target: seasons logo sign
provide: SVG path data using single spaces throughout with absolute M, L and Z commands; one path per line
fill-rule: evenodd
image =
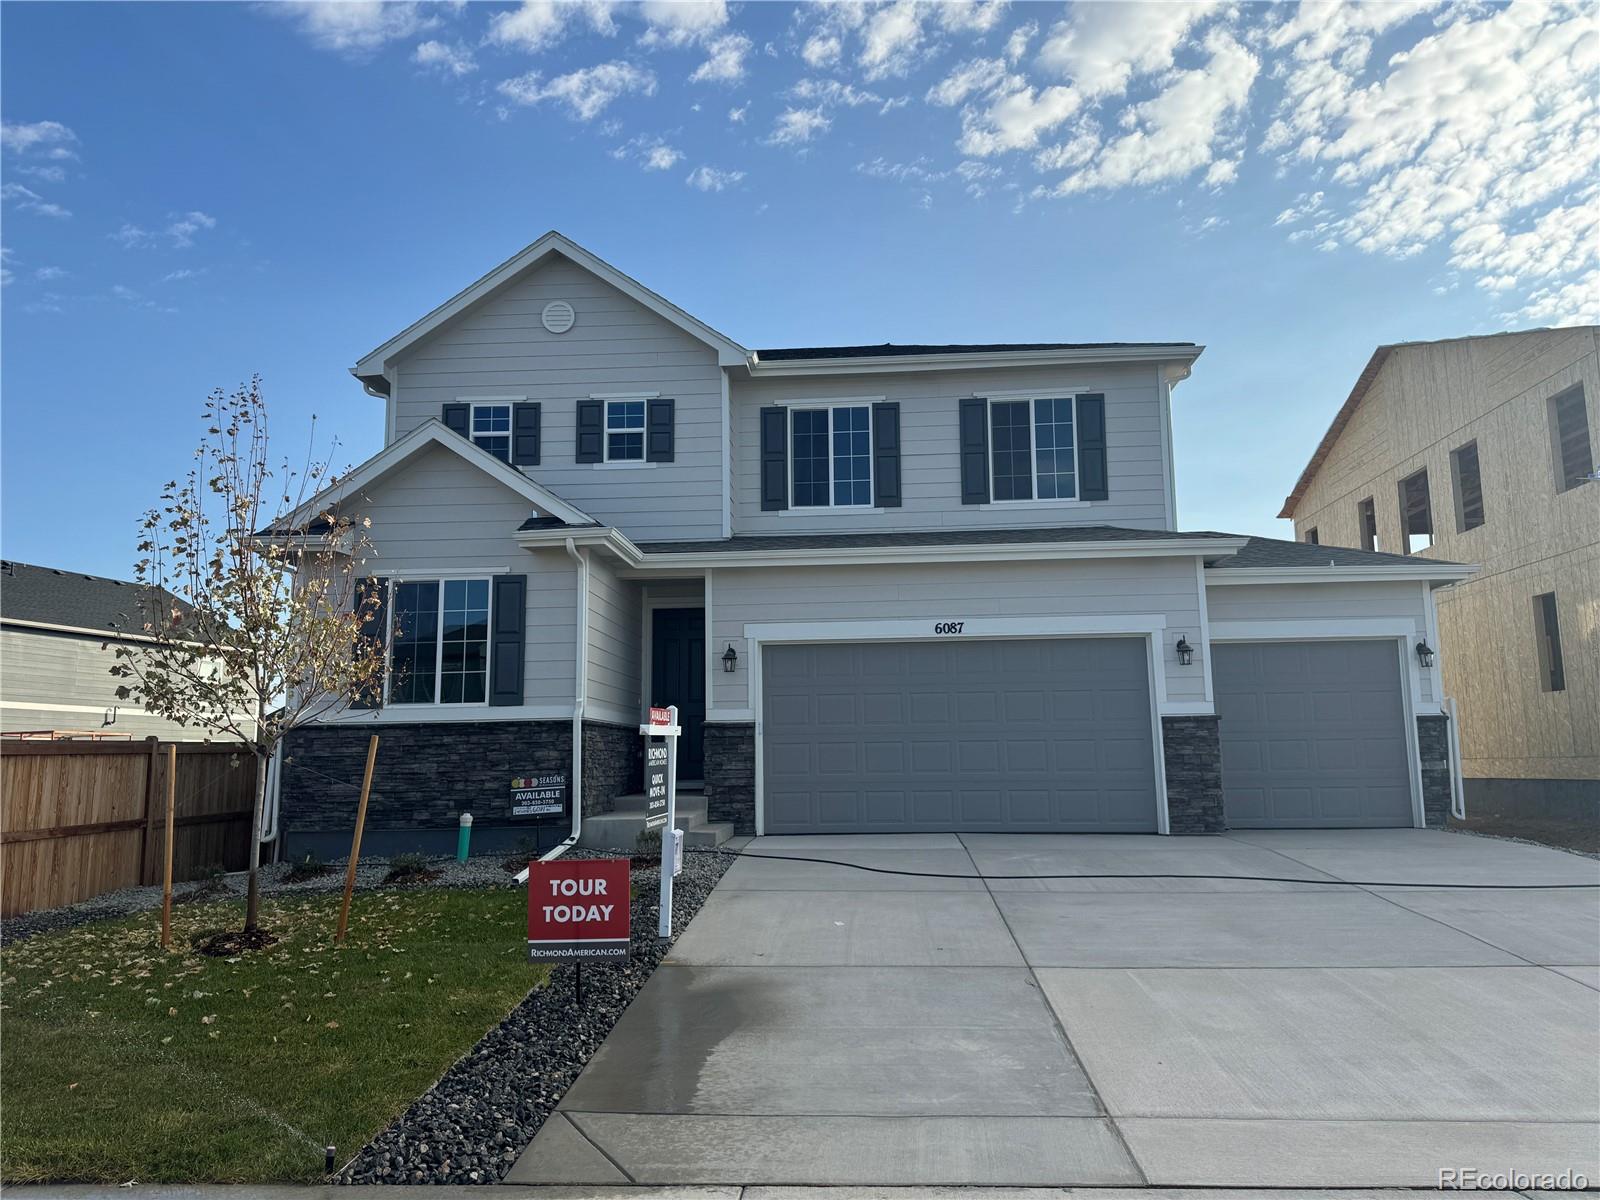
M 530 961 L 569 961 L 587 959 L 624 959 L 629 956 L 630 904 L 629 859 L 583 860 L 562 859 L 547 863 L 531 863 L 529 875 L 528 942 Z

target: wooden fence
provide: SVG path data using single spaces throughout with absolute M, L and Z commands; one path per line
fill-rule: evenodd
M 0 915 L 7 916 L 73 903 L 117 888 L 160 883 L 164 853 L 168 743 L 42 742 L 9 739 L 0 744 Z M 233 747 L 177 743 L 174 880 L 183 881 L 201 877 L 213 869 L 240 870 L 248 865 L 250 821 L 256 777 L 254 757 Z

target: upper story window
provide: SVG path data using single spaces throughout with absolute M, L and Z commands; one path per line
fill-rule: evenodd
M 509 462 L 511 458 L 512 406 L 508 403 L 471 404 L 470 435 L 474 443 L 504 461 Z
M 1595 470 L 1583 386 L 1578 384 L 1551 398 L 1548 403 L 1550 428 L 1558 492 L 1568 490 L 1588 480 Z
M 998 400 L 990 401 L 991 497 L 994 502 L 1041 499 L 1076 499 L 1078 474 L 1075 424 L 1075 400 L 1071 397 L 1024 400 Z
M 608 400 L 605 405 L 605 462 L 645 461 L 646 400 L 642 399 L 631 400 Z
M 1478 447 L 1475 439 L 1451 452 L 1452 482 L 1457 531 L 1462 533 L 1485 524 L 1485 516 Z
M 1403 553 L 1410 554 L 1429 548 L 1433 544 L 1431 508 L 1427 473 L 1425 468 L 1399 481 L 1399 494 Z
M 483 704 L 487 702 L 490 616 L 490 587 L 488 579 L 436 579 L 396 582 L 393 586 L 393 624 L 389 660 L 388 701 L 392 704 Z
M 1376 552 L 1380 549 L 1374 499 L 1370 497 L 1359 502 L 1358 507 L 1358 521 L 1363 549 Z
M 869 506 L 873 503 L 871 429 L 871 409 L 869 405 L 844 405 L 832 407 L 794 408 L 790 410 L 792 501 L 793 507 Z
M 1543 690 L 1553 692 L 1565 690 L 1563 658 L 1555 593 L 1551 592 L 1533 596 L 1535 629 L 1540 670 L 1540 682 Z
M 1306 530 L 1305 539 L 1306 544 L 1310 544 L 1315 545 L 1320 543 L 1318 527 L 1311 527 Z

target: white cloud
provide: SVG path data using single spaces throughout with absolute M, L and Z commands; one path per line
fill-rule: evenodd
M 261 10 L 290 21 L 318 48 L 358 58 L 368 57 L 390 41 L 409 38 L 439 25 L 439 17 L 425 5 L 407 0 L 275 0 Z
M 973 94 L 987 92 L 1002 83 L 1007 77 L 1006 63 L 998 58 L 980 58 L 961 63 L 943 79 L 928 90 L 925 99 L 936 106 L 951 107 L 961 104 Z
M 1011 62 L 1015 62 L 1023 56 L 1033 37 L 1037 35 L 1039 28 L 1037 22 L 1029 21 L 1013 30 L 1007 40 L 1005 51 L 1005 58 Z
M 839 61 L 842 51 L 842 39 L 838 34 L 829 32 L 819 32 L 810 36 L 804 44 L 801 52 L 803 60 L 811 67 L 818 69 L 830 67 Z
M 984 34 L 993 29 L 1008 9 L 1008 0 L 940 0 L 933 6 L 940 25 L 949 31 L 970 34 Z
M 861 32 L 862 46 L 858 60 L 869 81 L 908 73 L 922 58 L 924 30 L 922 20 L 924 11 L 915 0 L 894 0 L 894 2 L 875 10 L 865 23 Z
M 66 181 L 66 172 L 63 167 L 56 165 L 41 165 L 32 164 L 19 166 L 13 169 L 18 173 L 48 183 L 58 184 Z
M 540 72 L 534 71 L 499 84 L 497 90 L 508 99 L 519 105 L 533 106 L 549 98 L 565 104 L 576 119 L 586 121 L 593 119 L 614 101 L 626 94 L 653 95 L 657 86 L 653 72 L 622 61 L 614 61 L 582 69 L 544 81 Z
M 73 130 L 59 122 L 46 120 L 32 123 L 13 123 L 0 121 L 0 147 L 18 153 L 26 153 L 37 148 L 67 151 L 68 156 L 75 157 L 69 147 L 78 140 Z
M 1258 58 L 1229 34 L 1214 29 L 1205 42 L 1211 57 L 1204 67 L 1175 73 L 1163 90 L 1153 98 L 1131 106 L 1122 117 L 1129 132 L 1106 143 L 1090 163 L 1058 184 L 1057 193 L 1067 194 L 1094 189 L 1157 185 L 1179 179 L 1214 163 L 1219 145 L 1234 134 L 1260 67 Z M 1217 177 L 1208 176 L 1207 183 L 1226 183 L 1227 169 Z
M 1162 71 L 1172 67 L 1176 50 L 1193 27 L 1207 17 L 1216 6 L 1215 0 L 1186 3 L 1165 3 L 1154 0 L 1125 0 L 1119 3 L 1090 3 L 1074 5 L 1068 18 L 1054 25 L 1038 56 L 1039 66 L 1071 81 L 1086 98 L 1122 93 L 1135 75 Z
M 686 178 L 686 184 L 704 192 L 720 192 L 731 186 L 735 185 L 745 178 L 745 172 L 736 170 L 724 170 L 702 165 L 693 170 Z
M 910 162 L 892 162 L 880 156 L 868 162 L 859 162 L 855 168 L 856 172 L 868 177 L 899 182 L 929 182 L 947 178 L 950 172 L 936 169 L 925 155 Z
M 19 210 L 57 219 L 63 219 L 71 216 L 70 211 L 59 204 L 46 200 L 37 193 L 22 185 L 8 182 L 0 186 L 0 199 L 9 201 Z
M 766 140 L 770 145 L 791 145 L 807 143 L 814 137 L 827 131 L 831 126 L 831 119 L 824 114 L 821 108 L 791 108 L 786 109 L 778 118 L 771 133 Z
M 182 268 L 167 273 L 157 282 L 164 283 L 177 282 L 200 276 L 206 272 L 206 268 L 193 269 L 189 268 Z
M 451 45 L 434 39 L 417 44 L 411 60 L 418 65 L 428 69 L 435 69 L 443 74 L 459 78 L 477 71 L 477 63 L 470 49 L 459 43 Z
M 152 230 L 126 221 L 118 230 L 107 236 L 127 249 L 153 245 L 165 238 L 175 248 L 187 248 L 193 245 L 195 234 L 214 229 L 217 223 L 214 217 L 202 211 L 192 210 L 186 212 L 170 214 L 168 224 L 159 230 Z
M 608 36 L 616 34 L 611 0 L 524 0 L 516 9 L 497 13 L 491 17 L 486 38 L 492 44 L 534 53 L 547 49 L 565 38 L 576 23 L 583 22 L 593 32 Z
M 45 282 L 57 280 L 65 277 L 68 273 L 65 269 L 55 266 L 46 266 L 36 269 L 33 273 L 33 278 L 38 281 Z
M 748 111 L 748 104 L 734 108 L 731 108 L 728 112 L 728 120 L 733 123 L 743 123 L 746 119 Z
M 987 107 L 981 110 L 967 109 L 962 114 L 963 130 L 957 146 L 964 155 L 983 157 L 1014 150 L 1030 150 L 1036 147 L 1041 137 L 1070 118 L 1079 109 L 1080 97 L 1071 87 L 1053 86 L 1038 90 L 1014 77 L 1008 81 L 1009 88 L 991 97 Z
M 621 160 L 634 159 L 645 170 L 669 170 L 684 158 L 684 154 L 661 138 L 640 135 L 612 151 L 612 157 Z
M 793 98 L 826 106 L 857 107 L 870 104 L 884 104 L 884 98 L 876 93 L 857 88 L 850 84 L 830 79 L 803 78 L 790 89 L 789 95 Z
M 646 45 L 684 46 L 702 41 L 723 27 L 728 22 L 728 12 L 725 0 L 642 0 L 637 11 L 647 24 L 647 31 L 640 40 Z
M 1450 266 L 1470 273 L 1490 291 L 1517 292 L 1506 318 L 1546 322 L 1600 319 L 1600 241 L 1592 215 L 1600 194 L 1600 104 L 1593 85 L 1600 62 L 1592 12 L 1583 5 L 1519 1 L 1500 7 L 1458 6 L 1435 13 L 1430 32 L 1370 69 L 1372 40 L 1432 5 L 1356 6 L 1359 11 L 1304 9 L 1272 32 L 1272 44 L 1289 52 L 1282 99 L 1262 145 L 1285 162 L 1307 166 L 1328 178 L 1325 210 L 1285 220 L 1293 241 L 1313 230 L 1325 235 L 1318 248 L 1347 246 L 1404 260 L 1438 244 L 1447 248 Z
M 729 33 L 711 40 L 707 45 L 708 58 L 689 76 L 691 82 L 735 83 L 742 79 L 745 73 L 744 59 L 753 47 L 751 39 L 740 33 Z

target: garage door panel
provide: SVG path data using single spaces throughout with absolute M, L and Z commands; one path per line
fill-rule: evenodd
M 1221 738 L 1225 820 L 1233 828 L 1407 826 L 1412 824 L 1410 763 L 1399 657 L 1392 641 L 1341 640 L 1322 642 L 1232 643 L 1213 647 L 1214 683 Z
M 1154 756 L 1144 643 L 1136 638 L 767 646 L 763 651 L 764 830 L 769 833 L 836 832 L 1155 830 Z

